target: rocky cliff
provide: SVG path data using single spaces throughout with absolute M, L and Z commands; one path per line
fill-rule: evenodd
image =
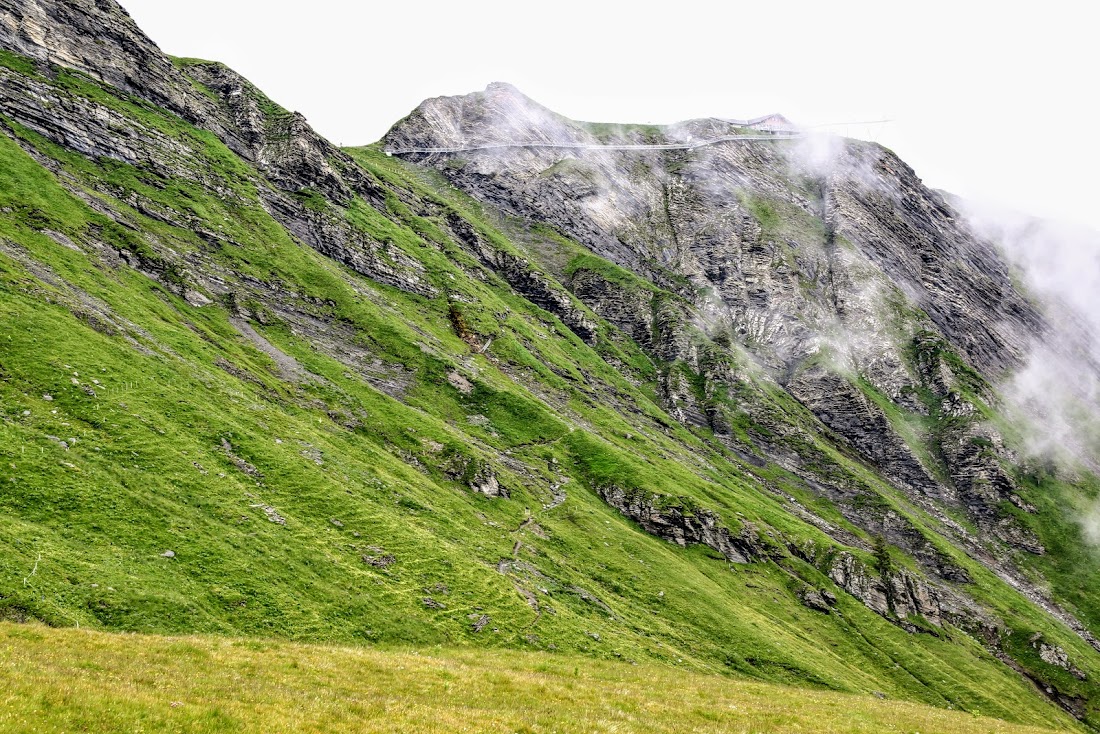
M 731 435 L 729 414 L 760 410 L 736 390 L 744 379 L 727 365 L 738 360 L 755 366 L 915 502 L 964 511 L 982 535 L 1033 553 L 1042 553 L 1042 544 L 997 509 L 1017 492 L 991 446 L 1002 445 L 984 418 L 995 399 L 987 386 L 1023 362 L 1031 343 L 1047 329 L 1042 313 L 1013 284 L 1008 263 L 991 242 L 979 237 L 939 194 L 924 187 L 913 171 L 888 150 L 867 143 L 829 138 L 722 140 L 738 131 L 727 124 L 703 119 L 664 128 L 610 127 L 571 122 L 538 105 L 507 84 L 493 84 L 480 94 L 428 100 L 391 130 L 383 142 L 391 153 L 436 169 L 469 194 L 584 245 L 655 288 L 633 293 L 580 263 L 557 261 L 557 274 L 584 303 L 641 344 L 664 369 L 660 382 L 664 407 L 688 425 L 710 429 L 736 450 L 783 460 L 790 448 L 749 436 L 747 441 Z M 812 457 L 799 456 L 789 466 L 805 476 Z M 857 511 L 849 518 L 870 530 L 876 521 Z M 555 254 L 543 251 L 547 267 L 555 268 Z M 940 353 L 957 360 L 957 375 Z M 763 417 L 761 426 L 772 434 L 776 428 Z M 694 144 L 684 149 L 664 149 L 676 143 Z

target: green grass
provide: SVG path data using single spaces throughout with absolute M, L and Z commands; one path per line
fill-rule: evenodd
M 651 124 L 619 123 L 580 122 L 579 125 L 598 139 L 604 142 L 633 141 L 657 143 L 662 140 L 665 134 L 665 126 Z
M 34 61 L 18 54 L 13 53 L 5 49 L 0 49 L 0 66 L 29 77 L 38 77 L 37 69 Z
M 738 677 L 692 674 L 657 666 L 593 660 L 572 656 L 435 648 L 427 650 L 320 647 L 265 640 L 152 637 L 0 625 L 0 728 L 9 733 L 63 731 L 108 732 L 453 732 L 457 731 L 546 733 L 555 732 L 767 732 L 777 734 L 811 731 L 841 734 L 895 732 L 934 734 L 1037 734 L 1051 729 L 1014 725 L 972 712 L 953 712 L 866 695 L 854 696 L 759 683 Z
M 579 254 L 570 260 L 566 268 L 566 274 L 571 277 L 582 271 L 587 271 L 595 273 L 608 282 L 630 290 L 657 291 L 656 287 L 625 269 L 615 265 L 604 259 L 590 254 Z

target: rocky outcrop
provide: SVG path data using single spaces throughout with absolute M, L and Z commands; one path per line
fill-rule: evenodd
M 368 277 L 410 292 L 433 297 L 438 291 L 423 278 L 423 266 L 395 247 L 373 240 L 349 226 L 342 217 L 326 217 L 290 194 L 311 193 L 333 203 L 347 207 L 357 195 L 369 204 L 383 205 L 384 195 L 380 186 L 345 154 L 316 133 L 301 115 L 280 108 L 229 67 L 213 62 L 180 61 L 178 67 L 142 34 L 122 8 L 112 0 L 55 3 L 36 0 L 29 3 L 0 2 L 0 45 L 41 61 L 43 73 L 49 73 L 49 63 L 80 71 L 178 115 L 214 133 L 236 153 L 257 166 L 267 179 L 257 185 L 266 208 L 288 229 L 317 250 Z M 62 95 L 48 83 L 0 68 L 0 90 L 6 115 L 48 139 L 92 158 L 107 157 L 132 165 L 149 167 L 165 178 L 194 181 L 231 195 L 223 184 L 209 175 L 203 156 L 207 151 L 111 107 L 80 95 Z M 138 209 L 156 218 L 174 217 L 152 202 L 134 201 Z M 214 243 L 221 239 L 219 232 L 204 233 Z
M 837 235 L 845 237 L 869 256 L 918 305 L 926 311 L 950 344 L 981 370 L 991 375 L 1021 363 L 1031 339 L 1045 330 L 1045 322 L 1035 308 L 1012 284 L 1007 261 L 991 244 L 975 234 L 938 192 L 926 188 L 911 168 L 893 154 L 865 146 L 848 147 L 849 167 L 860 170 L 861 178 L 830 178 Z
M 347 203 L 352 190 L 365 195 L 380 191 L 349 157 L 316 133 L 300 114 L 283 110 L 229 68 L 219 63 L 169 59 L 137 26 L 116 0 L 69 0 L 65 2 L 0 0 L 0 46 L 41 62 L 43 73 L 49 73 L 49 63 L 80 72 L 168 111 L 216 135 L 237 154 L 256 165 L 280 188 L 292 192 L 311 187 L 339 203 Z M 69 136 L 58 141 L 67 145 L 100 128 L 115 131 L 120 128 L 86 109 L 76 109 L 68 119 L 76 122 Z M 94 139 L 72 148 L 93 156 L 105 154 L 130 163 L 135 159 L 114 141 L 97 149 Z M 148 150 L 166 149 L 161 139 L 143 140 L 142 135 L 124 135 Z M 57 120 L 52 104 L 48 115 L 38 115 L 38 122 Z M 87 125 L 88 120 L 98 120 L 107 124 Z M 133 126 L 133 120 L 124 120 L 125 126 Z
M 571 121 L 531 101 L 510 84 L 496 81 L 481 93 L 428 99 L 390 131 L 386 138 L 388 148 L 398 150 L 427 147 L 423 143 L 432 142 L 432 147 L 485 146 L 518 141 L 532 143 L 588 142 L 593 138 L 581 134 Z
M 289 231 L 318 252 L 339 262 L 365 277 L 408 292 L 429 297 L 436 297 L 440 292 L 427 278 L 424 266 L 399 248 L 389 243 L 376 240 L 349 224 L 347 220 L 331 213 L 314 211 L 295 198 L 272 189 L 261 190 L 261 197 L 267 211 Z
M 988 426 L 975 422 L 966 422 L 945 432 L 941 444 L 945 460 L 950 469 L 953 480 L 959 491 L 959 500 L 981 528 L 1011 546 L 1039 555 L 1045 553 L 1045 548 L 1032 531 L 1023 526 L 1005 509 L 1008 504 L 1015 504 L 1023 509 L 1027 507 L 1018 496 L 1018 489 L 1014 481 L 1002 465 L 1000 456 L 1004 451 L 1003 441 L 998 432 Z
M 1040 659 L 1047 664 L 1060 668 L 1070 673 L 1079 680 L 1087 680 L 1086 674 L 1070 661 L 1068 654 L 1061 646 L 1051 644 L 1044 640 L 1041 633 L 1036 633 L 1030 640 L 1031 646 L 1038 651 Z
M 559 229 L 577 241 L 588 243 L 597 240 L 634 264 L 639 262 L 638 253 L 619 241 L 612 231 L 625 224 L 631 215 L 643 215 L 645 211 L 627 185 L 606 174 L 612 172 L 601 157 L 584 156 L 579 168 L 571 172 L 559 169 L 580 156 L 576 152 L 537 147 L 506 150 L 507 156 L 494 148 L 451 156 L 412 153 L 402 157 L 434 163 L 463 189 L 503 210 L 559 225 Z M 428 99 L 390 131 L 383 140 L 387 150 L 489 146 L 512 142 L 594 144 L 599 139 L 573 122 L 532 101 L 510 85 L 497 83 L 476 94 Z M 614 211 L 609 210 L 603 193 L 608 185 L 623 195 Z M 580 192 L 588 191 L 592 196 L 574 197 L 574 180 L 579 175 L 585 180 Z M 518 177 L 500 177 L 502 166 L 522 172 Z
M 974 582 L 970 573 L 953 559 L 941 550 L 907 518 L 892 510 L 885 510 L 882 514 L 881 525 L 877 526 L 868 522 L 873 532 L 904 552 L 916 561 L 923 572 L 936 578 L 951 582 L 965 584 Z
M 884 469 L 887 476 L 920 493 L 941 500 L 950 501 L 951 497 L 947 490 L 938 484 L 917 458 L 908 444 L 892 427 L 889 420 L 879 407 L 841 375 L 821 367 L 813 367 L 802 371 L 786 386 L 790 393 L 817 416 L 819 420 L 846 440 L 871 463 Z
M 468 475 L 467 482 L 471 489 L 488 497 L 494 498 L 498 497 L 509 498 L 509 491 L 501 485 L 495 473 L 490 465 L 483 463 L 478 463 Z
M 700 399 L 689 367 L 681 363 L 673 363 L 659 376 L 658 387 L 666 411 L 679 422 L 689 426 L 708 427 L 711 422 L 705 405 Z
M 820 590 L 809 587 L 805 587 L 799 591 L 798 597 L 802 604 L 808 608 L 828 614 L 838 601 L 835 595 L 831 592 L 825 589 Z
M 884 617 L 903 622 L 909 621 L 911 617 L 918 616 L 937 627 L 943 624 L 943 610 L 940 604 L 940 593 L 932 586 L 908 570 L 903 569 L 893 572 L 874 572 L 848 552 L 841 552 L 827 570 L 828 576 L 840 587 L 858 599 L 867 607 Z
M 191 79 L 216 96 L 219 101 L 218 112 L 225 127 L 233 131 L 247 146 L 247 155 L 277 188 L 291 193 L 310 191 L 321 195 L 329 201 L 346 206 L 356 194 L 373 203 L 383 202 L 384 193 L 381 187 L 355 164 L 350 157 L 315 132 L 300 113 L 287 111 L 272 101 L 245 79 L 222 63 L 187 61 L 183 72 Z
M 433 297 L 439 292 L 425 279 L 423 265 L 393 245 L 375 240 L 350 225 L 345 217 L 312 209 L 294 193 L 307 192 L 349 205 L 357 194 L 369 203 L 385 199 L 376 183 L 347 157 L 309 128 L 301 117 L 280 110 L 234 72 L 219 64 L 190 64 L 190 71 L 223 94 L 224 110 L 202 95 L 197 109 L 204 125 L 215 130 L 245 158 L 255 161 L 268 180 L 255 181 L 265 208 L 287 229 L 315 249 L 367 277 L 415 294 Z M 238 195 L 211 171 L 203 142 L 176 136 L 93 97 L 64 93 L 45 78 L 36 79 L 0 67 L 0 91 L 6 116 L 50 141 L 77 151 L 90 158 L 109 158 L 150 171 L 165 181 L 186 180 L 219 192 L 230 203 Z M 210 230 L 196 217 L 193 222 L 151 200 L 133 193 L 127 202 L 144 215 L 177 226 L 190 228 L 211 244 L 221 245 L 226 234 Z M 156 102 L 162 98 L 143 87 L 134 89 Z M 46 54 L 47 59 L 66 60 L 68 55 Z M 142 54 L 160 53 L 148 44 Z M 106 181 L 104 194 L 114 195 Z
M 937 336 L 925 333 L 914 338 L 914 358 L 922 386 L 937 403 L 931 406 L 938 423 L 935 439 L 937 448 L 955 491 L 946 499 L 950 505 L 962 508 L 983 532 L 1015 548 L 1039 555 L 1046 551 L 1038 537 L 1006 509 L 1008 503 L 1027 513 L 1035 509 L 1020 499 L 1015 481 L 1006 469 L 1004 464 L 1019 458 L 1005 447 L 1002 435 L 986 422 L 973 400 L 965 395 L 962 383 L 965 377 L 969 391 L 985 394 L 990 390 L 981 378 L 973 374 L 956 375 L 956 369 L 967 370 L 964 364 L 953 369 L 946 356 L 949 350 L 944 341 Z
M 76 70 L 100 81 L 153 103 L 203 127 L 210 125 L 210 103 L 180 75 L 168 57 L 140 30 L 122 7 L 112 0 L 70 0 L 66 2 L 50 2 L 46 0 L 0 0 L 0 47 L 12 50 L 30 58 Z M 215 126 L 215 132 L 226 133 Z
M 271 185 L 262 187 L 260 192 L 266 208 L 286 228 L 319 252 L 340 262 L 364 276 L 411 293 L 432 297 L 439 291 L 425 279 L 423 265 L 390 243 L 377 241 L 349 225 L 345 217 L 335 216 L 324 208 L 334 204 L 343 207 L 354 206 L 357 196 L 366 204 L 384 208 L 385 194 L 380 185 L 353 162 L 349 156 L 316 133 L 299 113 L 292 113 L 277 105 L 236 72 L 220 63 L 187 61 L 183 69 L 189 78 L 218 98 L 217 113 L 226 128 L 231 130 L 244 142 L 246 158 L 252 160 Z M 310 201 L 325 201 L 325 207 L 310 207 Z
M 496 472 L 491 464 L 483 459 L 472 457 L 453 450 L 439 459 L 439 467 L 448 478 L 463 485 L 478 493 L 491 498 L 500 498 L 507 499 L 510 495 L 508 488 L 502 484 Z
M 82 96 L 64 93 L 47 79 L 26 76 L 0 66 L 0 96 L 6 117 L 57 144 L 76 151 L 92 159 L 107 158 L 131 165 L 148 167 L 165 178 L 178 177 L 214 185 L 203 173 L 205 167 L 199 156 L 184 143 L 152 125 L 107 105 Z
M 495 246 L 486 239 L 466 220 L 452 213 L 447 218 L 447 225 L 457 240 L 463 244 L 486 266 L 498 274 L 518 293 L 540 307 L 556 316 L 585 342 L 593 343 L 597 334 L 596 325 L 571 295 L 538 270 L 525 258 Z
M 642 492 L 631 492 L 617 485 L 596 487 L 597 493 L 609 504 L 624 515 L 636 521 L 648 532 L 680 546 L 695 544 L 705 545 L 720 553 L 729 561 L 735 563 L 747 563 L 766 559 L 769 553 L 752 524 L 745 521 L 739 533 L 734 535 L 711 510 L 688 506 L 682 498 L 665 497 Z
M 651 349 L 654 341 L 654 293 L 643 289 L 633 289 L 611 282 L 591 269 L 577 269 L 569 276 L 568 285 L 576 297 L 602 318 L 617 327 L 644 348 Z

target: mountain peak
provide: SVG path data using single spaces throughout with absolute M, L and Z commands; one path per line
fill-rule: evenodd
M 513 85 L 503 82 L 493 82 L 482 91 L 462 95 L 431 98 L 423 102 L 408 116 L 393 127 L 384 138 L 387 147 L 398 149 L 421 149 L 469 147 L 524 143 L 561 143 L 585 141 L 588 136 L 580 126 L 534 101 Z
M 496 81 L 488 84 L 484 92 L 488 95 L 505 95 L 529 100 L 530 98 L 526 95 L 514 85 L 508 82 Z

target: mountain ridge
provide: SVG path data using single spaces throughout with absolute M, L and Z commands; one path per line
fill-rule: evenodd
M 849 140 L 824 160 L 792 143 L 736 142 L 692 154 L 519 152 L 388 160 L 380 146 L 340 151 L 224 65 L 164 57 L 113 1 L 94 2 L 0 3 L 0 82 L 7 174 L 0 241 L 7 343 L 0 339 L 3 399 L 2 551 L 11 569 L 0 588 L 0 615 L 132 630 L 269 634 L 306 639 L 502 645 L 652 659 L 844 690 L 878 690 L 940 705 L 977 706 L 1011 720 L 1065 722 L 1051 702 L 1091 725 L 1095 718 L 1095 602 L 1067 568 L 1094 575 L 1096 562 L 1058 503 L 1086 501 L 1092 478 L 1029 468 L 1012 447 L 1019 439 L 999 416 L 995 380 L 1024 361 L 1030 341 L 1048 328 L 1041 313 L 1015 288 L 1007 262 L 893 154 Z M 600 140 L 589 128 L 527 105 L 511 87 L 495 86 L 462 102 L 431 100 L 391 129 L 383 145 L 521 134 Z M 676 127 L 614 135 L 680 135 Z

